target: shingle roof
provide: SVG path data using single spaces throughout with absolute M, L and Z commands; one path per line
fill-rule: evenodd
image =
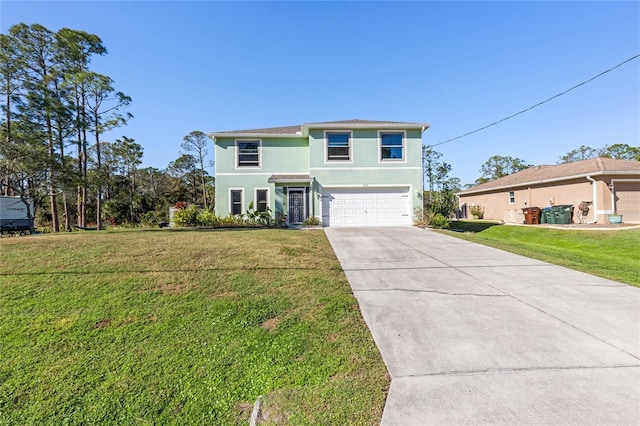
M 575 162 L 557 165 L 543 165 L 537 166 L 482 184 L 460 192 L 460 194 L 469 194 L 477 192 L 489 191 L 493 189 L 529 184 L 542 183 L 546 181 L 561 180 L 565 178 L 578 177 L 590 175 L 607 174 L 618 174 L 628 172 L 632 174 L 640 174 L 640 161 L 615 159 L 599 157 Z
M 323 122 L 307 123 L 301 125 L 297 125 L 276 127 L 252 129 L 248 129 L 228 131 L 214 132 L 213 135 L 223 135 L 227 134 L 231 135 L 238 134 L 252 134 L 275 135 L 298 135 L 303 133 L 303 127 L 320 127 L 324 125 L 332 126 L 341 125 L 349 126 L 350 125 L 366 126 L 368 125 L 377 126 L 394 125 L 392 126 L 405 125 L 410 128 L 423 127 L 429 127 L 429 124 L 405 122 L 391 121 L 369 120 L 360 119 L 352 119 L 348 120 Z
M 217 134 L 224 134 L 228 133 L 231 134 L 244 133 L 248 134 L 252 133 L 259 134 L 296 134 L 301 131 L 301 125 L 296 125 L 292 126 L 288 126 L 265 128 L 255 129 L 215 132 Z
M 385 121 L 376 120 L 352 119 L 348 120 L 332 121 L 327 122 L 307 123 L 310 124 L 367 124 L 405 124 L 414 125 L 419 123 L 391 121 L 383 120 Z

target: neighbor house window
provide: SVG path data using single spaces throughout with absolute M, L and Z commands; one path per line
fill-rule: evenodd
M 404 160 L 404 133 L 399 133 L 380 133 L 380 156 L 381 160 Z
M 261 212 L 266 212 L 268 209 L 269 204 L 268 201 L 268 190 L 266 189 L 257 189 L 255 198 L 256 204 L 256 211 Z
M 327 161 L 351 161 L 350 146 L 350 133 L 335 133 L 326 133 L 327 145 Z
M 237 141 L 237 167 L 260 167 L 260 140 L 254 141 Z
M 233 215 L 241 215 L 243 212 L 243 189 L 230 189 L 230 213 Z
M 510 191 L 509 194 L 509 204 L 514 204 L 515 202 L 515 193 L 514 191 Z

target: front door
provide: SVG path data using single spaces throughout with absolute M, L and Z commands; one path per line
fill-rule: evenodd
M 304 221 L 306 216 L 305 188 L 288 188 L 288 223 L 300 223 Z

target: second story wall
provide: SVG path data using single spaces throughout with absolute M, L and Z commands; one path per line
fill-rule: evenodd
M 216 175 L 221 174 L 304 174 L 309 173 L 309 151 L 307 138 L 223 138 L 217 137 L 215 145 L 215 162 Z
M 326 168 L 330 169 L 341 168 L 393 168 L 422 167 L 422 143 L 421 132 L 417 130 L 399 130 L 351 129 L 346 128 L 342 130 L 328 130 L 312 129 L 309 134 L 310 168 L 315 169 Z M 345 144 L 345 136 L 349 138 Z M 400 141 L 399 135 L 403 136 Z

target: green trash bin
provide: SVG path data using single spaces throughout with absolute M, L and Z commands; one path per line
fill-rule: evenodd
M 555 223 L 560 224 L 568 224 L 572 222 L 573 209 L 573 205 L 557 205 L 559 206 L 554 206 L 555 210 Z
M 545 224 L 548 223 L 548 218 L 550 211 L 551 208 L 550 207 L 546 207 L 542 209 L 540 213 L 540 222 L 541 224 Z
M 546 223 L 551 224 L 555 224 L 556 222 L 556 206 L 551 206 L 553 207 L 545 208 L 546 216 Z

